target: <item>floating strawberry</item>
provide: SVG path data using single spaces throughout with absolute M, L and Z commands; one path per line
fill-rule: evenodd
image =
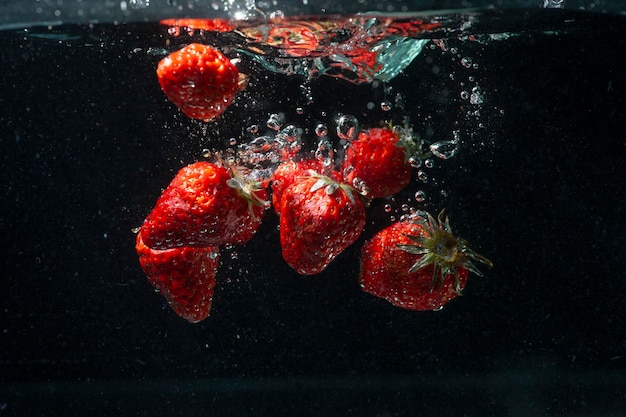
M 367 196 L 373 198 L 380 198 L 396 194 L 409 184 L 411 176 L 411 168 L 408 159 L 412 152 L 413 143 L 411 139 L 400 139 L 400 135 L 387 128 L 375 128 L 360 132 L 357 139 L 351 143 L 347 149 L 343 165 L 343 173 L 346 182 L 355 186 L 355 180 L 363 181 L 367 188 Z
M 300 274 L 307 275 L 319 273 L 327 267 L 334 259 L 357 239 L 365 225 L 366 215 L 364 204 L 353 188 L 346 184 L 341 184 L 328 177 L 312 172 L 308 177 L 300 177 L 283 192 L 280 209 L 280 239 L 283 257 L 288 264 Z
M 219 51 L 209 46 L 200 44 L 191 44 L 171 54 L 159 62 L 157 70 L 158 79 L 162 89 L 169 100 L 177 106 L 187 117 L 208 121 L 222 114 L 231 103 L 238 90 L 245 87 L 247 76 L 240 75 L 235 65 Z
M 219 252 L 217 247 L 209 247 L 199 248 L 183 247 L 165 250 L 159 250 L 151 249 L 143 243 L 141 229 L 136 238 L 136 249 L 141 267 L 151 283 L 166 299 L 171 307 L 178 315 L 192 323 L 201 321 L 208 317 L 211 309 L 219 258 Z
M 201 30 L 215 32 L 228 32 L 234 30 L 234 29 L 229 20 L 218 18 L 208 19 L 186 18 L 176 19 L 172 18 L 170 19 L 164 19 L 159 22 L 161 24 L 178 30 L 172 31 L 175 36 L 180 35 L 180 27 L 193 30 Z
M 243 244 L 250 240 L 260 226 L 265 210 L 266 190 L 254 182 L 249 182 L 238 168 L 234 167 L 227 168 L 221 165 L 202 161 L 187 166 L 181 169 L 159 198 L 154 208 L 145 221 L 142 227 L 143 239 L 146 245 L 154 249 L 167 249 L 186 246 L 196 247 L 217 246 L 228 243 L 235 244 Z
M 281 24 L 273 25 L 269 31 L 268 36 L 268 44 L 272 46 L 278 47 L 283 49 L 286 55 L 296 57 L 305 57 L 311 55 L 319 45 L 319 41 L 318 36 L 323 37 L 325 32 L 316 30 L 315 25 L 308 25 L 303 22 L 294 22 L 291 24 Z
M 469 272 L 482 276 L 472 261 L 477 261 L 492 266 L 491 261 L 471 250 L 465 240 L 453 235 L 448 219 L 442 220 L 443 211 L 436 220 L 429 214 L 424 217 L 417 216 L 395 223 L 381 231 L 365 244 L 362 250 L 360 283 L 364 291 L 387 300 L 394 305 L 411 310 L 438 310 L 449 301 L 459 295 L 465 286 Z

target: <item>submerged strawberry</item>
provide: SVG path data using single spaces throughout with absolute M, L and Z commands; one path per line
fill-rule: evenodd
M 281 201 L 280 220 L 280 239 L 283 257 L 288 264 L 299 273 L 305 275 L 315 274 L 324 270 L 334 259 L 357 239 L 364 227 L 366 219 L 365 205 L 350 185 L 336 183 L 330 177 L 314 174 L 304 177 L 300 177 L 284 191 Z
M 155 249 L 167 249 L 186 246 L 194 247 L 217 246 L 228 243 L 235 244 L 244 244 L 253 237 L 260 225 L 265 211 L 266 190 L 253 182 L 249 182 L 236 167 L 227 168 L 222 165 L 201 161 L 182 168 L 161 195 L 152 211 L 146 219 L 142 227 L 143 240 L 148 247 Z
M 183 247 L 165 250 L 152 249 L 145 245 L 142 239 L 141 229 L 136 238 L 136 249 L 141 267 L 151 283 L 166 299 L 173 310 L 180 316 L 188 321 L 193 323 L 201 321 L 209 316 L 216 282 L 215 278 L 217 271 L 219 259 L 219 252 L 217 247 L 207 247 L 199 248 Z
M 354 185 L 355 180 L 363 181 L 367 188 L 367 196 L 373 198 L 380 198 L 390 196 L 397 193 L 407 186 L 411 177 L 411 168 L 408 159 L 413 150 L 409 149 L 414 145 L 410 139 L 401 139 L 399 134 L 388 128 L 374 128 L 359 133 L 357 140 L 353 141 L 347 149 L 343 167 L 343 173 L 347 183 Z
M 191 44 L 178 51 L 174 52 L 159 62 L 157 70 L 157 74 L 160 85 L 169 100 L 190 118 L 205 120 L 211 120 L 223 113 L 233 100 L 237 91 L 245 85 L 245 76 L 240 76 L 236 66 L 219 51 L 209 46 L 200 44 Z
M 360 283 L 364 291 L 387 300 L 394 305 L 411 310 L 438 310 L 449 301 L 459 295 L 466 284 L 469 271 L 482 276 L 472 261 L 477 261 L 492 266 L 491 261 L 471 250 L 465 240 L 453 235 L 448 219 L 442 220 L 442 213 L 436 220 L 429 214 L 425 217 L 415 217 L 395 223 L 379 232 L 362 247 Z
M 309 172 L 311 170 L 319 173 L 322 168 L 321 163 L 315 159 L 307 159 L 295 162 L 297 161 L 288 160 L 277 167 L 272 176 L 271 184 L 272 192 L 272 204 L 277 214 L 280 214 L 280 206 L 284 190 L 296 181 L 298 177 L 310 175 Z

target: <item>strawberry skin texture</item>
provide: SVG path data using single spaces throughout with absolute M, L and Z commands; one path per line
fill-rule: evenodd
M 393 195 L 399 192 L 409 184 L 411 177 L 411 167 L 408 161 L 405 147 L 398 144 L 399 137 L 387 128 L 374 128 L 367 131 L 360 132 L 358 138 L 347 148 L 343 168 L 345 180 L 348 184 L 353 185 L 353 181 L 357 178 L 364 181 L 369 190 L 367 195 L 371 198 L 381 198 Z
M 307 275 L 317 274 L 324 270 L 335 258 L 355 241 L 363 230 L 366 220 L 366 213 L 364 205 L 357 195 L 353 195 L 355 201 L 351 201 L 347 193 L 341 188 L 336 189 L 331 195 L 327 194 L 325 187 L 311 191 L 318 180 L 316 177 L 304 177 L 290 185 L 284 192 L 281 203 L 280 218 L 280 239 L 283 258 L 290 266 L 300 274 Z
M 231 103 L 238 89 L 239 74 L 235 65 L 220 52 L 207 45 L 197 44 L 191 44 L 178 51 L 174 52 L 159 62 L 157 70 L 157 76 L 161 87 L 167 98 L 181 110 L 188 117 L 207 121 L 215 118 L 224 112 Z
M 228 243 L 233 244 L 244 244 L 252 238 L 261 224 L 265 209 L 262 205 L 254 205 L 236 189 L 227 185 L 232 176 L 224 166 L 202 161 L 183 167 L 158 199 L 154 208 L 145 221 L 142 227 L 144 243 L 151 248 L 162 250 L 186 246 L 194 247 L 217 246 Z M 266 190 L 262 189 L 254 192 L 258 198 L 264 200 L 266 196 Z
M 151 283 L 167 301 L 170 307 L 181 317 L 192 323 L 196 323 L 205 319 L 210 315 L 219 259 L 219 252 L 217 247 L 209 247 L 199 248 L 183 247 L 165 250 L 158 250 L 152 249 L 145 245 L 140 231 L 137 236 L 136 243 L 136 249 L 141 267 Z
M 287 187 L 294 183 L 299 176 L 307 176 L 310 169 L 316 172 L 321 172 L 321 163 L 315 159 L 305 159 L 307 160 L 295 161 L 289 160 L 284 162 L 277 167 L 272 176 L 271 184 L 272 190 L 272 204 L 276 213 L 280 215 L 280 206 L 283 193 Z
M 405 235 L 418 236 L 427 236 L 422 225 L 410 222 L 402 221 L 395 223 L 379 232 L 370 240 L 366 242 L 362 249 L 360 279 L 360 285 L 365 292 L 387 300 L 393 305 L 412 310 L 438 310 L 458 295 L 454 286 L 454 280 L 451 275 L 447 275 L 440 289 L 434 289 L 431 293 L 431 282 L 434 271 L 434 265 L 430 264 L 410 274 L 409 270 L 422 255 L 411 254 L 398 248 L 397 244 L 409 244 L 413 242 Z M 465 287 L 469 273 L 467 269 L 460 267 L 457 270 L 461 290 Z

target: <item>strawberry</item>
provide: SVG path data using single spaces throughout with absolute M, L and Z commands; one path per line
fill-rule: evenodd
M 367 188 L 367 196 L 373 198 L 380 198 L 396 194 L 409 184 L 411 176 L 411 167 L 408 160 L 414 145 L 411 139 L 400 139 L 400 135 L 387 128 L 374 128 L 367 131 L 361 131 L 355 141 L 347 148 L 342 171 L 346 182 L 359 188 L 358 182 L 363 181 Z
M 357 239 L 364 227 L 366 219 L 365 205 L 352 187 L 346 184 L 341 184 L 323 175 L 312 173 L 308 176 L 300 177 L 283 192 L 280 209 L 280 239 L 283 257 L 288 264 L 299 273 L 305 275 L 316 274 L 323 270 L 343 251 Z
M 305 57 L 310 55 L 318 48 L 320 39 L 317 38 L 324 35 L 324 31 L 311 27 L 303 22 L 295 22 L 292 24 L 273 25 L 268 33 L 268 44 L 283 49 L 287 56 L 298 57 Z
M 210 19 L 188 18 L 177 19 L 171 18 L 169 19 L 164 19 L 159 22 L 162 25 L 169 26 L 170 28 L 179 29 L 170 32 L 176 36 L 180 35 L 180 28 L 182 27 L 188 30 L 200 30 L 216 32 L 228 32 L 234 30 L 234 28 L 227 19 L 216 18 Z
M 163 250 L 152 249 L 145 245 L 142 238 L 142 229 L 136 237 L 136 249 L 142 269 L 147 276 L 150 282 L 166 299 L 171 307 L 178 315 L 192 323 L 201 321 L 208 317 L 211 309 L 213 295 L 216 282 L 215 278 L 219 260 L 219 252 L 217 247 L 207 247 L 199 248 L 185 247 Z
M 217 246 L 227 243 L 243 244 L 250 240 L 260 226 L 265 210 L 266 190 L 252 182 L 248 182 L 238 168 L 232 166 L 228 169 L 221 165 L 202 161 L 187 166 L 181 169 L 159 198 L 154 208 L 145 221 L 142 227 L 144 242 L 149 248 L 162 250 L 186 246 L 196 247 Z
M 236 66 L 220 52 L 209 46 L 200 44 L 190 44 L 160 61 L 157 70 L 157 74 L 160 85 L 167 98 L 179 108 L 188 117 L 207 121 L 215 118 L 224 112 L 231 103 L 237 91 L 245 85 L 245 76 L 240 76 Z
M 276 168 L 272 176 L 271 184 L 272 190 L 272 200 L 273 206 L 277 214 L 280 214 L 280 205 L 283 193 L 286 188 L 296 181 L 297 177 L 309 175 L 308 172 L 311 170 L 320 173 L 322 168 L 321 163 L 315 159 L 305 159 L 297 162 L 290 160 L 284 162 Z
M 461 293 L 466 284 L 469 272 L 483 276 L 471 261 L 479 261 L 492 267 L 491 261 L 471 250 L 465 240 L 453 235 L 448 219 L 442 220 L 443 211 L 436 221 L 429 213 L 424 216 L 415 216 L 393 224 L 379 232 L 362 247 L 360 283 L 364 291 L 387 300 L 394 305 L 411 310 L 438 310 Z

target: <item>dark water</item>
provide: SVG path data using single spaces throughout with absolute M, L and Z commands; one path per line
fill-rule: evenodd
M 239 35 L 199 33 L 174 37 L 158 24 L 35 27 L 0 32 L 1 211 L 0 218 L 2 289 L 0 293 L 0 415 L 179 415 L 540 416 L 617 416 L 626 415 L 626 325 L 624 317 L 626 238 L 626 22 L 620 17 L 547 10 L 542 11 L 439 16 L 440 27 L 414 36 L 432 40 L 402 73 L 386 83 L 356 83 L 324 75 L 307 82 L 310 92 L 302 92 L 303 77 L 271 71 L 267 61 L 247 53 Z M 140 224 L 179 167 L 202 158 L 202 149 L 227 148 L 230 137 L 249 140 L 248 127 L 257 124 L 263 132 L 268 115 L 282 111 L 288 121 L 310 131 L 320 122 L 332 125 L 337 112 L 355 115 L 363 126 L 409 117 L 412 128 L 430 142 L 461 136 L 460 152 L 449 160 L 435 159 L 426 183 L 418 179 L 393 201 L 373 202 L 364 235 L 323 273 L 314 277 L 299 277 L 281 260 L 276 216 L 271 211 L 258 234 L 249 244 L 224 251 L 211 316 L 201 324 L 189 324 L 175 315 L 150 285 L 137 264 L 132 229 Z M 471 277 L 463 296 L 437 312 L 407 312 L 362 292 L 357 283 L 360 245 L 402 212 L 403 203 L 436 212 L 445 206 L 455 230 L 495 262 L 484 278 Z M 240 68 L 251 76 L 252 82 L 217 123 L 190 121 L 167 102 L 156 82 L 155 67 L 163 55 L 192 40 L 208 42 L 242 56 Z M 478 85 L 482 98 L 477 102 L 463 96 Z M 419 190 L 426 192 L 427 201 L 418 204 L 412 196 Z M 384 101 L 391 101 L 391 111 L 380 109 Z

